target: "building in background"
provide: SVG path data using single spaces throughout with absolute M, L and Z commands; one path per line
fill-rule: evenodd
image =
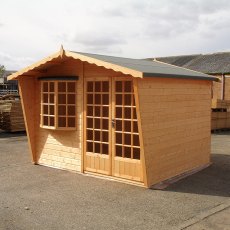
M 18 85 L 17 81 L 7 81 L 7 77 L 17 71 L 12 71 L 6 70 L 3 75 L 4 76 L 0 76 L 0 96 L 11 94 L 18 95 Z
M 201 72 L 218 77 L 221 80 L 218 82 L 213 82 L 213 99 L 230 100 L 230 52 L 220 52 L 202 55 L 204 54 L 191 55 L 173 56 L 165 57 L 149 58 L 149 60 L 155 60 L 170 64 L 189 69 L 196 71 Z

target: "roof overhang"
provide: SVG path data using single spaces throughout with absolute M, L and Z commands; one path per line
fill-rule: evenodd
M 174 74 L 170 74 L 170 78 L 185 79 L 203 80 L 218 81 L 220 80 L 216 77 L 210 76 L 208 77 L 204 76 L 204 77 L 197 75 L 199 76 L 190 76 L 182 75 Z M 154 75 L 151 73 L 143 73 L 143 77 L 156 77 L 165 78 L 169 78 L 169 76 L 168 75 L 157 73 L 159 74 Z
M 70 51 L 66 51 L 61 47 L 60 51 L 52 55 L 21 70 L 8 76 L 7 80 L 16 80 L 21 76 L 29 76 L 34 75 L 34 73 L 38 72 L 42 73 L 43 71 L 43 67 L 47 67 L 55 65 L 60 64 L 60 63 L 72 58 L 73 59 L 78 60 L 99 66 L 116 71 L 116 72 L 120 72 L 124 74 L 131 75 L 134 77 L 138 77 L 140 78 L 144 77 L 142 72 L 131 69 L 107 62 L 103 61 L 90 57 L 84 55 L 79 53 L 75 53 Z
M 131 76 L 140 78 L 147 77 L 173 78 L 186 79 L 206 80 L 213 81 L 218 81 L 218 78 L 208 75 L 201 77 L 199 72 L 193 71 L 192 75 L 177 74 L 169 73 L 171 72 L 165 73 L 153 73 L 138 71 L 138 70 L 123 66 L 119 63 L 112 63 L 107 60 L 101 60 L 94 57 L 96 56 L 92 56 L 82 53 L 73 52 L 69 51 L 65 51 L 62 46 L 60 51 L 53 54 L 42 60 L 31 65 L 30 66 L 8 76 L 7 80 L 16 80 L 22 76 L 38 76 L 38 74 L 46 73 L 47 69 L 56 65 L 59 65 L 67 60 L 73 59 L 78 60 L 92 64 L 112 70 L 116 72 L 119 72 L 126 75 L 131 75 Z M 176 68 L 181 68 L 180 66 Z M 166 63 L 163 64 L 167 65 Z

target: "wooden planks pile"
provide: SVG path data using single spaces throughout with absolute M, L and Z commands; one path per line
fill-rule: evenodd
M 11 132 L 24 131 L 25 131 L 25 127 L 21 102 L 20 100 L 0 100 L 0 129 Z
M 212 100 L 212 109 L 228 109 L 226 110 L 230 109 L 230 100 L 213 99 Z
M 211 129 L 212 131 L 224 129 L 230 129 L 230 100 L 226 100 L 214 99 L 212 101 L 212 114 L 211 125 Z

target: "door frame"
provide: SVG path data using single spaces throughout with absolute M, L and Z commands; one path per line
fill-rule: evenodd
M 83 146 L 83 157 L 82 155 L 83 161 L 83 173 L 85 172 L 89 172 L 91 171 L 86 170 L 86 163 L 87 137 L 86 133 L 87 131 L 86 123 L 87 105 L 86 100 L 87 86 L 87 82 L 90 81 L 96 82 L 97 81 L 108 81 L 109 83 L 109 100 L 111 103 L 112 99 L 111 89 L 112 85 L 112 81 L 111 77 L 105 77 L 101 76 L 103 77 L 84 77 L 83 90 L 83 112 L 84 110 L 83 117 Z M 111 139 L 112 131 L 111 123 L 112 117 L 111 119 L 112 113 L 111 105 L 109 103 L 109 108 L 108 135 L 108 140 L 109 150 L 108 155 L 102 156 L 102 158 L 108 158 L 104 156 L 108 156 L 109 162 L 109 167 L 108 174 L 109 175 L 98 172 L 91 172 L 93 173 L 98 173 L 96 174 L 111 176 L 112 174 L 112 137 Z M 95 156 L 101 157 L 99 154 L 95 153 L 92 153 L 97 155 Z
M 110 98 L 111 104 L 109 118 L 109 153 L 108 155 L 110 159 L 110 164 L 109 175 L 108 177 L 116 178 L 119 180 L 126 181 L 126 179 L 114 176 L 114 166 L 113 162 L 112 162 L 115 156 L 115 138 L 114 131 L 112 127 L 111 122 L 115 113 L 115 92 L 114 94 L 115 86 L 115 80 L 119 79 L 120 80 L 131 80 L 133 85 L 134 96 L 135 100 L 136 108 L 137 121 L 139 134 L 140 144 L 140 161 L 142 168 L 141 166 L 143 173 L 143 178 L 141 183 L 144 183 L 145 186 L 147 186 L 146 164 L 145 160 L 144 151 L 144 147 L 142 131 L 140 112 L 139 96 L 138 87 L 138 79 L 135 78 L 131 76 L 132 77 L 122 77 L 124 76 L 118 77 L 112 77 L 110 76 L 106 77 L 102 76 L 98 76 L 90 77 L 84 76 L 83 79 L 83 99 L 82 103 L 83 103 L 82 109 L 83 107 L 82 130 L 83 137 L 82 140 L 82 165 L 81 169 L 82 173 L 90 173 L 92 172 L 88 172 L 85 168 L 86 156 L 86 83 L 88 80 L 97 81 L 109 80 L 110 94 Z M 134 183 L 138 183 L 140 182 L 134 181 L 132 182 Z M 133 181 L 128 179 L 128 182 Z M 102 175 L 103 177 L 103 174 L 98 174 Z
M 115 136 L 115 128 L 111 128 L 112 142 L 112 160 L 111 158 L 112 164 L 112 172 L 111 176 L 114 178 L 117 178 L 131 181 L 139 183 L 143 183 L 144 179 L 144 178 L 143 163 L 144 160 L 142 148 L 143 146 L 143 142 L 142 144 L 140 143 L 144 141 L 141 138 L 140 133 L 142 133 L 141 127 L 139 125 L 140 120 L 139 107 L 139 100 L 137 97 L 137 83 L 135 78 L 134 77 L 124 76 L 120 76 L 116 77 L 113 77 L 111 81 L 112 81 L 111 93 L 112 97 L 112 119 L 116 119 L 115 110 L 116 106 L 115 105 L 115 98 L 116 94 L 115 89 L 115 82 L 118 81 L 131 81 L 132 83 L 134 100 L 135 100 L 136 111 L 138 131 L 139 135 L 140 149 L 140 159 L 138 160 L 136 159 L 124 158 L 116 156 L 116 152 L 115 148 L 116 143 Z M 123 162 L 132 163 L 139 162 L 141 166 L 142 176 L 141 180 L 140 181 L 133 179 L 127 178 L 130 176 L 124 177 L 120 177 L 122 176 L 115 175 L 115 160 L 119 160 L 117 159 L 122 159 Z M 137 107 L 137 103 L 138 101 L 138 105 Z

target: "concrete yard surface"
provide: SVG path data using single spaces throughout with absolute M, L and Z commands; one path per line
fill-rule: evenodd
M 185 229 L 189 230 L 212 229 L 230 229 L 230 156 L 230 131 L 212 135 L 212 165 L 204 170 L 177 182 L 162 190 L 152 190 L 107 180 L 41 166 L 36 166 L 31 164 L 26 135 L 22 134 L 10 134 L 0 133 L 0 230 L 38 230 L 43 229 L 47 230 L 80 229 L 137 229 Z

